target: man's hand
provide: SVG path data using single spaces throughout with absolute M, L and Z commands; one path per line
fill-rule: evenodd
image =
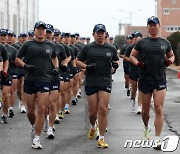
M 173 63 L 169 60 L 165 60 L 164 63 L 166 67 L 168 67 Z
M 120 66 L 119 65 L 117 62 L 113 61 L 112 61 L 112 66 L 115 70 L 116 69 Z
M 144 68 L 145 67 L 145 63 L 143 62 L 139 62 L 139 60 L 136 64 L 136 66 L 140 68 Z
M 60 64 L 60 71 L 65 72 L 67 72 L 67 66 L 66 66 L 62 64 Z
M 34 71 L 38 69 L 33 65 L 31 65 L 25 64 L 24 67 L 25 70 Z
M 96 64 L 94 63 L 92 63 L 86 66 L 86 71 L 89 71 L 90 72 L 95 70 L 96 68 Z
M 59 74 L 59 68 L 55 68 L 52 70 L 52 74 L 55 76 Z
M 8 73 L 4 71 L 1 71 L 1 76 L 3 81 L 4 81 L 8 79 Z

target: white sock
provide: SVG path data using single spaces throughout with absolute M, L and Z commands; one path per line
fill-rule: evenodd
M 151 129 L 150 128 L 149 124 L 148 126 L 145 126 L 145 130 Z
M 49 127 L 49 130 L 52 131 L 53 129 L 53 127 Z
M 9 107 L 9 110 L 13 110 L 13 107 Z
M 99 139 L 99 140 L 103 139 L 104 141 L 104 136 L 101 136 L 100 134 Z
M 158 140 L 161 141 L 161 140 L 160 136 L 156 136 L 155 135 L 154 140 Z
M 40 136 L 36 136 L 36 134 L 33 140 L 37 140 L 36 141 L 40 140 Z
M 69 108 L 69 104 L 67 104 L 66 103 L 65 108 Z
M 91 129 L 95 130 L 96 128 L 96 123 L 95 125 L 91 125 Z

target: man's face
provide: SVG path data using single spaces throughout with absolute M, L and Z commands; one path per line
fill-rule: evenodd
M 59 43 L 61 39 L 61 36 L 56 34 L 57 35 L 54 35 L 55 42 Z
M 14 36 L 12 35 L 8 35 L 8 44 L 13 44 L 14 42 Z
M 71 40 L 71 37 L 69 36 L 64 36 L 64 42 L 65 44 L 69 44 Z
M 22 44 L 27 41 L 27 36 L 22 36 Z
M 71 44 L 76 44 L 76 37 L 72 36 L 74 37 L 71 37 Z
M 149 30 L 150 35 L 157 35 L 159 31 L 160 25 L 158 24 L 156 24 L 152 22 L 150 22 L 147 26 L 148 28 L 148 32 Z
M 34 34 L 35 32 L 35 37 L 41 39 L 45 38 L 46 32 L 45 28 L 41 26 L 39 26 L 39 27 L 35 29 Z
M 99 32 L 94 32 L 93 35 L 96 42 L 102 44 L 100 43 L 104 43 L 105 37 L 105 32 L 103 31 L 97 31 Z
M 5 44 L 7 43 L 7 35 L 5 34 L 0 34 L 0 43 Z
M 46 39 L 47 39 L 51 41 L 53 37 L 54 33 L 50 31 L 46 31 Z

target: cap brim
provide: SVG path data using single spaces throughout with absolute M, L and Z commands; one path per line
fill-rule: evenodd
M 35 27 L 37 28 L 42 27 L 45 29 L 46 29 L 46 26 L 42 24 L 39 25 Z
M 102 28 L 97 29 L 95 32 L 97 32 L 101 31 L 106 32 L 106 30 Z
M 159 24 L 157 21 L 151 20 L 150 21 L 149 20 L 147 24 L 154 23 L 155 24 Z

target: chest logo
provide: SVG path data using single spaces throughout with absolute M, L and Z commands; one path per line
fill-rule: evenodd
M 46 49 L 46 53 L 48 53 L 48 55 L 51 51 L 52 50 Z
M 111 57 L 111 53 L 109 52 L 107 52 L 106 55 L 107 57 Z
M 161 46 L 161 50 L 166 50 L 166 46 Z

